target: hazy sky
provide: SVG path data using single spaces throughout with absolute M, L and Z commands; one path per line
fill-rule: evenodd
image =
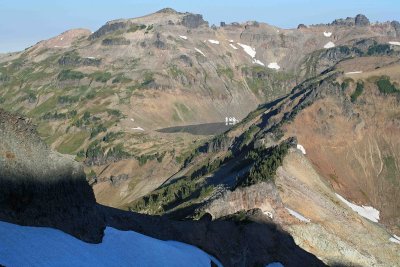
M 19 51 L 41 40 L 50 38 L 66 30 L 73 28 L 87 28 L 93 31 L 97 29 L 107 21 L 119 18 L 130 18 L 145 15 L 166 7 L 171 7 L 182 12 L 186 11 L 202 14 L 210 23 L 218 25 L 220 21 L 231 22 L 236 21 L 241 22 L 249 20 L 255 20 L 286 28 L 296 27 L 299 23 L 310 24 L 324 22 L 330 22 L 336 18 L 354 16 L 359 13 L 363 13 L 373 21 L 400 20 L 400 0 L 302 0 L 247 0 L 243 1 L 235 0 L 202 0 L 198 1 L 192 0 L 99 0 L 95 1 L 73 0 L 0 0 L 0 52 Z

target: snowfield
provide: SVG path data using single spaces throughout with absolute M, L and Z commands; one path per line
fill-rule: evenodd
M 259 60 L 255 59 L 253 59 L 253 63 L 256 64 L 263 66 L 264 66 L 266 65 Z
M 370 220 L 370 221 L 377 222 L 379 221 L 379 216 L 380 212 L 374 208 L 369 206 L 359 206 L 348 201 L 340 195 L 336 193 L 336 196 L 343 202 L 348 206 L 354 211 L 358 213 L 361 216 Z
M 333 42 L 329 42 L 323 46 L 325 47 L 323 48 L 327 49 L 335 47 L 335 44 Z
M 307 223 L 311 222 L 311 220 L 303 216 L 297 212 L 286 207 L 286 211 L 287 209 L 290 214 L 298 219 L 303 222 L 307 222 Z
M 273 69 L 279 70 L 280 68 L 280 67 L 277 62 L 273 62 L 268 64 L 268 68 Z
M 189 39 L 186 37 L 188 36 L 181 35 L 179 35 L 179 37 L 185 40 Z
M 195 49 L 196 51 L 201 54 L 205 57 L 205 55 L 200 49 L 196 48 Z
M 400 42 L 394 41 L 390 42 L 387 42 L 392 45 L 400 46 Z
M 255 57 L 256 53 L 255 48 L 250 47 L 250 46 L 239 43 L 236 43 L 240 46 L 241 46 L 246 53 L 253 58 Z
M 216 40 L 209 39 L 208 42 L 212 43 L 213 44 L 219 44 L 220 42 Z
M 323 33 L 325 37 L 331 37 L 332 33 L 333 32 L 327 32 L 323 31 L 325 32 Z
M 184 266 L 209 267 L 211 263 L 211 258 L 219 267 L 223 267 L 220 263 L 203 251 L 193 246 L 173 241 L 162 241 L 131 231 L 120 231 L 110 227 L 106 228 L 103 242 L 99 244 L 90 244 L 82 241 L 60 231 L 50 228 L 21 226 L 0 221 L 0 264 L 10 267 L 16 266 L 20 267 L 29 266 L 109 266 L 166 266 L 177 267 Z
M 306 154 L 306 150 L 305 149 L 301 144 L 297 144 L 297 149 L 301 151 L 304 155 Z
M 237 47 L 232 44 L 229 44 L 232 48 L 236 50 L 237 49 L 239 49 Z

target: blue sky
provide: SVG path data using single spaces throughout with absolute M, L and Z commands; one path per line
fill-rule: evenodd
M 229 22 L 255 20 L 286 28 L 296 27 L 300 23 L 309 24 L 323 22 L 330 22 L 336 18 L 351 16 L 361 13 L 366 15 L 373 21 L 400 20 L 400 0 L 394 0 L 303 0 L 248 0 L 244 1 L 232 0 L 203 0 L 199 1 L 181 0 L 99 0 L 95 1 L 73 0 L 56 1 L 52 0 L 0 0 L 0 52 L 19 51 L 41 40 L 49 38 L 71 28 L 87 28 L 94 31 L 109 20 L 120 18 L 130 18 L 145 15 L 166 7 L 171 7 L 182 12 L 187 11 L 201 14 L 212 24 L 217 24 L 221 21 Z

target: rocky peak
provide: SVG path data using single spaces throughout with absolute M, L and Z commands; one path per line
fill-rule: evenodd
M 174 14 L 180 14 L 180 12 L 178 12 L 175 10 L 171 8 L 164 8 L 160 10 L 155 13 L 159 13 Z
M 188 13 L 190 14 L 185 15 L 182 20 L 182 25 L 183 25 L 189 28 L 197 28 L 203 25 L 208 25 L 208 22 L 204 20 L 202 15 L 198 14 L 194 14 Z
M 358 14 L 355 18 L 355 25 L 358 26 L 368 26 L 370 25 L 370 21 L 369 20 L 366 16 L 362 14 Z

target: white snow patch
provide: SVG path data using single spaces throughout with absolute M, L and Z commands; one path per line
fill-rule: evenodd
M 60 40 L 62 41 L 64 38 L 65 37 L 61 37 Z
M 261 62 L 261 61 L 254 58 L 253 61 L 254 64 L 259 64 L 257 65 L 265 66 L 265 64 Z
M 389 242 L 390 241 L 394 243 L 400 244 L 400 237 L 399 237 L 395 235 L 392 236 L 394 237 L 389 238 Z
M 236 50 L 237 49 L 239 49 L 237 47 L 232 44 L 229 44 L 232 48 Z
M 344 74 L 346 75 L 356 74 L 360 74 L 363 72 L 361 71 L 351 71 L 353 72 L 348 72 Z
M 188 36 L 179 35 L 179 37 L 185 40 L 189 39 L 186 37 Z
M 269 263 L 269 264 L 265 266 L 268 267 L 284 267 L 284 265 L 282 263 L 278 262 L 271 262 L 273 263 Z
M 209 39 L 208 42 L 212 43 L 213 44 L 219 44 L 220 42 L 216 40 Z
M 390 42 L 387 42 L 392 45 L 400 46 L 400 42 L 394 41 Z
M 110 227 L 106 228 L 104 237 L 102 243 L 98 244 L 92 244 L 84 242 L 60 231 L 55 229 L 42 227 L 31 227 L 21 226 L 4 222 L 0 222 L 0 263 L 6 266 L 43 266 L 47 267 L 54 266 L 146 266 L 194 266 L 201 267 L 205 266 L 209 267 L 212 259 L 217 265 L 223 267 L 220 263 L 203 251 L 193 246 L 173 241 L 164 241 L 155 239 L 132 231 L 120 231 Z
M 195 49 L 196 51 L 201 54 L 205 57 L 205 55 L 200 49 L 196 48 Z
M 379 220 L 379 216 L 380 212 L 374 208 L 370 206 L 359 206 L 348 201 L 340 195 L 336 193 L 335 193 L 337 197 L 354 211 L 356 212 L 361 216 L 370 220 L 374 222 L 378 222 Z
M 253 58 L 255 57 L 256 53 L 255 48 L 253 48 L 247 45 L 239 43 L 237 43 L 238 45 L 242 47 L 245 52 Z
M 303 216 L 297 212 L 286 207 L 286 211 L 287 209 L 290 214 L 298 219 L 303 222 L 307 222 L 307 223 L 311 222 L 311 220 Z
M 330 41 L 331 42 L 329 42 L 323 46 L 325 47 L 323 48 L 327 49 L 335 47 L 335 44 L 334 43 Z
M 69 48 L 71 46 L 56 46 L 58 45 L 54 46 L 56 48 Z
M 273 213 L 269 211 L 264 211 L 263 213 L 269 217 L 269 218 L 273 219 Z
M 327 32 L 323 31 L 325 32 L 323 33 L 325 37 L 331 37 L 332 33 L 333 32 Z
M 129 119 L 133 122 L 134 122 L 134 119 L 133 118 Z
M 305 149 L 301 144 L 297 144 L 297 149 L 301 151 L 304 155 L 306 154 L 306 150 Z
M 273 69 L 279 70 L 280 68 L 280 67 L 277 62 L 273 62 L 268 64 L 268 68 Z
M 135 130 L 143 131 L 145 130 L 141 127 L 134 127 L 130 129 Z
M 233 40 L 229 40 L 230 43 L 233 43 L 235 41 Z
M 277 34 L 278 33 L 281 31 L 277 30 Z

